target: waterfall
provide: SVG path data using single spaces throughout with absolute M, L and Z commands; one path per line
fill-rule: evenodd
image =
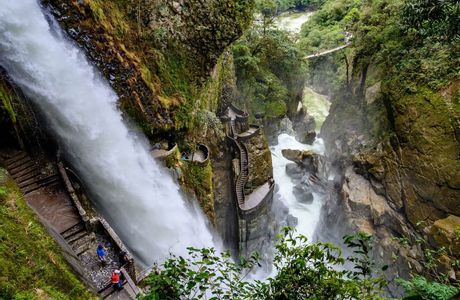
M 116 95 L 75 46 L 64 39 L 57 29 L 50 26 L 36 0 L 22 0 L 18 1 L 4 1 L 0 7 L 0 64 L 38 109 L 58 141 L 66 157 L 78 171 L 93 194 L 96 206 L 131 250 L 140 263 L 147 265 L 164 258 L 171 252 L 184 255 L 187 246 L 213 246 L 212 237 L 205 223 L 205 218 L 199 210 L 190 208 L 183 200 L 176 185 L 168 174 L 158 166 L 147 150 L 142 138 L 132 136 L 116 107 L 117 99 Z

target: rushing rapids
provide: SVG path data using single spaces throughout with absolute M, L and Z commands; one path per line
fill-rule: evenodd
M 204 217 L 199 210 L 189 207 L 182 198 L 175 183 L 157 164 L 149 154 L 141 137 L 133 137 L 116 107 L 117 98 L 115 94 L 75 46 L 64 39 L 56 26 L 49 24 L 36 0 L 22 0 L 20 1 L 5 1 L 0 8 L 0 64 L 34 104 L 57 139 L 65 156 L 77 170 L 92 192 L 96 207 L 104 215 L 141 263 L 148 265 L 172 252 L 182 254 L 187 246 L 213 246 L 213 241 Z

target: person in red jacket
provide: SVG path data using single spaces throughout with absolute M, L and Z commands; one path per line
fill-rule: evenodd
M 113 286 L 115 290 L 121 290 L 122 288 L 122 282 L 120 276 L 120 272 L 119 270 L 115 270 L 112 272 L 111 281 Z

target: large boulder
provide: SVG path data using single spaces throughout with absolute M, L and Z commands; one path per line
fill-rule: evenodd
M 296 115 L 291 118 L 292 122 L 292 128 L 294 131 L 296 140 L 300 142 L 300 143 L 311 144 L 313 143 L 316 137 L 316 131 L 315 133 L 316 124 L 314 118 L 306 113 L 303 107 Z
M 282 149 L 282 155 L 287 159 L 294 162 L 305 171 L 317 174 L 320 167 L 321 156 L 318 154 L 310 150 Z
M 456 256 L 458 258 L 460 258 L 460 217 L 452 215 L 450 215 L 446 218 L 437 220 L 433 224 L 430 229 L 430 234 L 434 241 L 435 246 L 439 248 L 444 247 L 448 250 L 449 254 Z
M 311 204 L 313 201 L 313 195 L 307 185 L 300 183 L 302 184 L 298 184 L 293 187 L 293 193 L 297 200 L 302 203 L 307 204 Z
M 300 180 L 303 176 L 305 173 L 305 171 L 295 163 L 287 163 L 285 167 L 285 171 L 288 176 L 295 180 Z

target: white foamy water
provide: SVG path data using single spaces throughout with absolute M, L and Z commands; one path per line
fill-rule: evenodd
M 283 133 L 278 136 L 278 145 L 270 147 L 272 154 L 272 159 L 274 171 L 274 178 L 279 188 L 277 193 L 281 201 L 289 208 L 289 213 L 298 219 L 297 232 L 306 236 L 312 240 L 319 221 L 320 211 L 323 204 L 323 196 L 317 193 L 313 193 L 313 202 L 309 204 L 303 203 L 297 200 L 293 192 L 294 184 L 290 177 L 286 174 L 285 169 L 286 165 L 292 162 L 284 158 L 281 152 L 284 149 L 311 150 L 319 154 L 324 155 L 324 144 L 322 139 L 317 138 L 312 145 L 303 144 L 298 142 L 293 135 Z M 328 113 L 330 104 L 326 97 L 318 94 L 306 86 L 304 92 L 304 99 L 300 105 L 304 105 L 308 114 L 314 117 L 317 125 L 316 130 L 318 132 Z M 315 12 L 301 12 L 299 13 L 286 13 L 277 18 L 277 26 L 288 31 L 296 33 L 300 32 L 302 24 L 306 22 Z
M 324 154 L 324 145 L 322 139 L 316 139 L 313 145 L 302 144 L 295 140 L 293 136 L 283 133 L 278 136 L 278 144 L 275 146 L 271 146 L 273 169 L 274 178 L 279 188 L 277 193 L 280 197 L 280 199 L 289 209 L 289 213 L 298 219 L 297 232 L 306 236 L 311 240 L 314 236 L 314 232 L 319 220 L 320 212 L 323 203 L 320 194 L 313 193 L 314 198 L 312 204 L 307 204 L 299 202 L 293 193 L 294 184 L 289 176 L 285 173 L 285 168 L 287 164 L 292 162 L 283 157 L 281 151 L 285 149 L 312 150 L 320 154 Z
M 36 0 L 17 0 L 15 1 L 4 1 L 0 7 L 0 65 L 5 68 L 14 81 L 34 103 L 39 109 L 59 141 L 63 151 L 77 169 L 94 194 L 97 207 L 132 251 L 140 263 L 150 265 L 154 260 L 164 258 L 171 252 L 183 255 L 187 246 L 213 246 L 212 237 L 205 223 L 205 218 L 198 212 L 193 212 L 187 207 L 171 177 L 161 169 L 151 157 L 143 144 L 129 134 L 128 129 L 116 107 L 117 97 L 108 85 L 90 65 L 77 48 L 66 41 L 49 26 Z
M 281 29 L 282 29 L 295 33 L 299 33 L 301 29 L 302 24 L 303 24 L 308 21 L 308 19 L 312 16 L 313 12 L 288 12 L 281 14 L 277 19 L 275 25 Z

